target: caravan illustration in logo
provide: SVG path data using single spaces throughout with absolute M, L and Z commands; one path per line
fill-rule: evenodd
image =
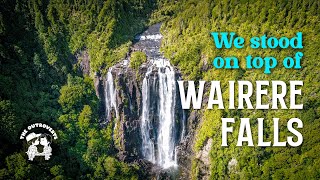
M 57 139 L 57 135 L 53 129 L 49 126 L 45 124 L 40 123 L 36 123 L 29 126 L 28 127 L 28 128 L 23 131 L 20 137 L 20 139 L 25 139 L 28 145 L 28 149 L 26 153 L 28 156 L 28 160 L 33 161 L 36 156 L 44 156 L 44 160 L 49 160 L 52 154 L 52 149 L 50 145 L 51 144 L 53 139 Z M 45 133 L 38 133 L 32 132 L 28 133 L 35 128 L 41 128 L 46 130 L 50 132 L 51 134 L 52 135 Z

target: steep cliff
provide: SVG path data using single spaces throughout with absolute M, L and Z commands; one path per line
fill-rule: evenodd
M 154 175 L 164 177 L 173 172 L 177 173 L 181 163 L 179 154 L 183 155 L 184 148 L 178 146 L 184 141 L 187 130 L 187 115 L 181 106 L 177 82 L 181 77 L 180 71 L 175 67 L 171 66 L 168 60 L 163 57 L 159 50 L 162 37 L 160 33 L 160 28 L 161 24 L 155 24 L 141 34 L 135 37 L 135 41 L 124 60 L 109 68 L 107 74 L 103 76 L 96 74 L 96 89 L 102 104 L 104 111 L 102 114 L 101 125 L 113 123 L 113 138 L 119 159 L 128 162 L 137 162 L 145 168 L 151 168 Z M 134 61 L 132 54 L 139 51 L 144 53 L 146 57 L 146 61 L 139 64 L 138 68 L 133 65 Z

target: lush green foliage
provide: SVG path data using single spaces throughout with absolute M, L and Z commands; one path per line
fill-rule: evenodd
M 44 36 L 50 36 L 51 32 L 56 38 L 63 34 L 63 39 L 66 43 L 65 48 L 73 54 L 84 48 L 87 48 L 91 59 L 90 61 L 92 70 L 96 71 L 105 66 L 109 67 L 117 62 L 122 58 L 125 57 L 134 35 L 141 30 L 147 22 L 147 19 L 154 5 L 151 1 L 144 0 L 127 1 L 123 0 L 117 1 L 112 0 L 102 1 L 96 0 L 98 1 L 77 1 L 75 4 L 68 1 L 50 1 L 46 9 L 49 13 L 41 15 L 47 19 L 50 26 L 42 32 L 47 34 L 44 35 L 43 42 L 48 40 Z M 35 2 L 36 6 L 43 6 L 43 4 L 39 4 Z M 61 47 L 62 42 L 58 41 Z
M 124 0 L 116 1 L 112 0 L 102 1 L 98 0 L 90 1 L 63 1 L 59 0 L 49 1 L 6 1 L 1 2 L 0 27 L 0 61 L 0 136 L 1 145 L 0 152 L 0 179 L 31 179 L 70 178 L 117 179 L 129 178 L 137 179 L 138 167 L 120 162 L 116 159 L 112 136 L 113 127 L 112 122 L 105 128 L 100 128 L 98 113 L 99 105 L 93 85 L 93 79 L 89 77 L 83 77 L 79 70 L 72 68 L 75 63 L 75 55 L 85 50 L 89 53 L 91 72 L 102 72 L 125 56 L 134 36 L 143 29 L 156 2 L 144 0 L 128 1 Z M 21 146 L 18 138 L 22 129 L 35 122 L 49 123 L 58 133 L 59 140 L 53 145 L 54 155 L 49 162 L 30 163 L 26 162 L 25 145 Z
M 199 151 L 205 144 L 208 138 L 213 138 L 213 145 L 211 149 L 211 158 L 210 173 L 212 179 L 228 178 L 243 179 L 261 178 L 266 179 L 300 179 L 304 178 L 315 179 L 320 178 L 319 165 L 320 157 L 315 152 L 319 150 L 320 139 L 316 131 L 320 125 L 319 96 L 320 81 L 319 70 L 319 58 L 318 54 L 320 38 L 319 34 L 320 26 L 319 2 L 311 0 L 307 1 L 239 1 L 235 0 L 223 1 L 179 1 L 175 8 L 176 13 L 173 19 L 166 22 L 162 28 L 164 34 L 163 51 L 173 64 L 179 66 L 183 73 L 185 79 L 190 80 L 203 79 L 208 81 L 215 80 L 221 80 L 224 102 L 228 102 L 228 80 L 248 80 L 252 82 L 259 80 L 281 80 L 287 82 L 291 80 L 304 80 L 304 85 L 302 89 L 303 95 L 304 110 L 299 111 L 291 110 L 228 110 L 227 106 L 225 110 L 204 110 L 202 120 L 196 135 L 195 152 Z M 281 61 L 285 56 L 293 55 L 297 50 L 289 49 L 264 50 L 260 49 L 254 50 L 249 48 L 241 49 L 219 49 L 215 48 L 210 32 L 221 32 L 235 32 L 246 39 L 246 48 L 249 44 L 248 39 L 254 36 L 266 35 L 280 37 L 284 36 L 293 37 L 299 31 L 303 32 L 304 56 L 301 70 L 288 70 L 279 66 L 269 75 L 265 75 L 262 70 L 245 70 L 244 57 L 249 54 L 263 57 L 272 55 Z M 262 116 L 266 118 L 265 130 L 267 140 L 273 140 L 272 117 L 280 117 L 280 136 L 282 141 L 289 134 L 286 129 L 286 122 L 293 117 L 297 117 L 303 120 L 305 126 L 301 131 L 304 137 L 303 145 L 296 148 L 280 147 L 276 148 L 272 147 L 263 148 L 257 147 L 235 147 L 236 143 L 240 117 L 247 117 L 251 118 L 254 139 L 257 143 L 257 118 Z M 237 70 L 223 70 L 213 69 L 211 63 L 215 56 L 235 56 L 239 58 L 241 69 Z M 237 119 L 234 125 L 234 133 L 228 138 L 230 147 L 221 147 L 221 117 L 232 117 Z M 200 178 L 199 163 L 196 159 L 193 163 L 194 178 Z M 228 162 L 233 158 L 237 159 L 238 163 L 235 171 L 228 170 Z M 263 101 L 267 102 L 269 97 L 264 97 Z
M 130 59 L 130 67 L 137 70 L 141 65 L 142 64 L 145 62 L 146 62 L 147 59 L 146 54 L 140 51 L 136 51 L 132 53 Z
M 76 179 L 138 179 L 140 171 L 137 166 L 118 161 L 115 157 L 115 143 L 112 137 L 114 124 L 110 123 L 104 128 L 100 128 L 98 113 L 99 104 L 94 90 L 92 77 L 84 77 L 77 71 L 73 70 L 75 55 L 84 50 L 89 51 L 91 72 L 103 72 L 126 55 L 134 35 L 141 31 L 145 25 L 156 22 L 165 21 L 162 27 L 164 37 L 162 50 L 174 65 L 178 66 L 186 80 L 219 80 L 222 84 L 224 101 L 228 100 L 228 80 L 304 80 L 303 95 L 304 111 L 284 110 L 215 110 L 204 110 L 197 132 L 194 151 L 199 152 L 210 137 L 214 142 L 210 152 L 210 174 L 212 179 L 251 179 L 255 178 L 272 179 L 319 179 L 320 159 L 319 153 L 320 145 L 319 130 L 320 126 L 319 67 L 320 32 L 319 1 L 314 0 L 298 1 L 292 0 L 266 1 L 240 0 L 205 0 L 161 1 L 139 0 L 91 0 L 68 1 L 62 0 L 40 1 L 35 0 L 25 1 L 17 1 L 3 0 L 0 8 L 0 143 L 0 179 Z M 272 36 L 294 36 L 297 31 L 302 31 L 304 36 L 303 70 L 287 70 L 278 66 L 270 75 L 266 75 L 260 70 L 245 70 L 243 58 L 249 54 L 262 56 L 271 55 L 280 59 L 289 55 L 293 55 L 295 51 L 291 49 L 282 50 L 224 49 L 215 49 L 211 35 L 211 31 L 233 31 L 247 39 L 253 36 L 266 34 Z M 235 146 L 240 117 L 250 117 L 252 121 L 253 134 L 257 134 L 256 117 L 266 117 L 266 139 L 273 140 L 272 117 L 279 117 L 281 121 L 281 140 L 288 135 L 285 125 L 290 117 L 300 117 L 304 123 L 302 131 L 304 142 L 302 146 L 296 148 L 250 147 L 245 146 L 241 148 Z M 24 127 L 35 122 L 43 122 L 51 125 L 58 133 L 59 138 L 53 147 L 55 153 L 50 162 L 28 163 L 24 149 L 26 145 L 20 145 L 19 135 Z M 212 69 L 211 62 L 214 57 L 234 55 L 240 59 L 241 70 L 222 70 Z M 234 132 L 229 138 L 230 147 L 221 147 L 221 117 L 236 117 Z M 136 69 L 145 59 L 145 54 L 137 52 L 132 54 L 130 66 Z M 200 162 L 195 159 L 192 163 L 192 174 L 195 179 L 201 177 Z M 228 170 L 228 163 L 234 157 L 238 163 L 233 171 Z M 269 101 L 266 96 L 263 101 Z
M 97 98 L 94 89 L 92 79 L 85 77 L 84 79 L 80 77 L 73 77 L 69 75 L 66 85 L 62 86 L 60 93 L 59 102 L 61 105 L 64 113 L 60 116 L 58 120 L 65 128 L 59 131 L 60 141 L 60 146 L 65 147 L 68 155 L 66 160 L 69 161 L 76 159 L 79 164 L 79 167 L 74 167 L 65 172 L 67 177 L 71 177 L 75 175 L 78 177 L 97 178 L 105 179 L 106 178 L 111 178 L 109 179 L 124 177 L 132 177 L 137 178 L 137 169 L 118 161 L 114 158 L 107 156 L 113 154 L 114 152 L 112 136 L 112 123 L 109 124 L 107 128 L 100 129 L 99 127 L 97 112 Z M 57 172 L 56 168 L 52 171 Z M 54 173 L 61 175 L 61 171 L 60 173 Z

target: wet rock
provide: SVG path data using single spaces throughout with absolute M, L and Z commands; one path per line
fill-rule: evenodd
M 104 99 L 105 99 L 104 93 L 103 78 L 102 78 L 100 73 L 95 73 L 94 78 L 94 85 L 96 94 L 100 101 L 98 102 L 100 103 L 99 108 L 99 116 L 100 122 L 102 122 L 104 121 L 105 113 L 105 103 Z
M 179 179 L 189 179 L 191 178 L 192 166 L 192 162 L 193 158 L 195 155 L 193 151 L 194 142 L 195 134 L 196 134 L 195 130 L 196 130 L 200 120 L 200 115 L 199 111 L 192 111 L 189 115 L 185 115 L 188 117 L 187 120 L 187 134 L 183 139 L 181 143 L 179 144 L 177 148 L 178 152 L 178 162 L 180 170 L 180 174 Z
M 113 68 L 112 73 L 114 77 L 116 92 L 117 95 L 116 100 L 117 107 L 119 115 L 118 114 L 118 119 L 115 119 L 116 129 L 114 136 L 117 140 L 117 148 L 119 151 L 118 155 L 119 159 L 125 161 L 130 162 L 135 160 L 141 158 L 141 153 L 139 147 L 141 147 L 141 141 L 139 123 L 139 116 L 141 109 L 141 94 L 135 72 L 131 69 L 127 67 L 123 68 L 117 67 L 118 68 Z
M 140 42 L 139 38 L 133 45 L 127 55 L 126 59 L 112 67 L 109 71 L 111 71 L 112 77 L 116 91 L 116 96 L 115 101 L 117 112 L 111 112 L 112 116 L 104 116 L 106 122 L 113 122 L 114 125 L 113 136 L 116 148 L 118 151 L 117 156 L 120 160 L 133 163 L 138 163 L 143 170 L 147 174 L 146 177 L 158 179 L 177 179 L 178 175 L 186 179 L 190 179 L 191 165 L 191 159 L 194 155 L 192 150 L 194 137 L 196 127 L 199 120 L 199 114 L 195 111 L 189 119 L 180 120 L 188 116 L 187 112 L 182 111 L 179 92 L 177 89 L 176 92 L 174 121 L 177 125 L 172 136 L 176 141 L 174 141 L 177 145 L 177 155 L 179 168 L 174 168 L 164 169 L 143 159 L 142 152 L 141 124 L 142 104 L 142 82 L 148 70 L 149 95 L 150 103 L 148 111 L 148 120 L 150 120 L 151 127 L 146 131 L 150 136 L 150 140 L 156 142 L 158 137 L 159 125 L 159 77 L 159 71 L 165 72 L 166 67 L 161 67 L 153 66 L 151 72 L 148 68 L 153 65 L 155 60 L 163 62 L 163 57 L 159 51 L 160 43 L 160 39 L 151 40 L 158 37 L 160 24 L 156 24 L 141 35 L 145 37 Z M 140 66 L 137 71 L 129 67 L 130 53 L 138 50 L 146 52 L 148 61 Z M 177 68 L 173 67 L 175 73 L 172 79 L 181 79 L 181 73 Z M 102 84 L 105 86 L 106 83 L 101 83 L 98 77 L 95 83 L 97 88 Z M 189 133 L 185 138 L 181 135 L 183 131 Z M 102 82 L 106 81 L 105 75 L 102 75 Z M 155 143 L 155 149 L 157 149 L 158 143 Z M 106 99 L 102 95 L 100 99 Z

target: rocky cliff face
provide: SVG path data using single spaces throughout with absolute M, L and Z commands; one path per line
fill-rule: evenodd
M 139 147 L 141 147 L 141 140 L 139 124 L 139 116 L 141 112 L 141 91 L 139 81 L 136 76 L 136 72 L 127 66 L 120 64 L 109 70 L 114 78 L 115 87 L 116 103 L 116 108 L 113 109 L 112 114 L 106 121 L 109 122 L 113 121 L 114 125 L 114 135 L 113 135 L 116 147 L 119 151 L 119 159 L 127 161 L 133 161 L 141 157 L 141 152 Z M 107 87 L 108 80 L 104 80 L 104 87 Z M 109 97 L 105 97 L 106 100 Z
M 162 37 L 160 33 L 160 23 L 150 27 L 144 32 L 136 37 L 136 41 L 131 48 L 127 58 L 121 62 L 110 68 L 107 77 L 103 78 L 104 95 L 106 114 L 106 123 L 114 122 L 114 138 L 115 144 L 119 152 L 119 159 L 126 161 L 135 161 L 140 159 L 144 161 L 151 162 L 152 166 L 161 174 L 167 174 L 160 169 L 178 169 L 177 157 L 179 148 L 177 147 L 182 141 L 186 133 L 186 115 L 181 107 L 178 88 L 176 80 L 180 78 L 179 70 L 170 65 L 169 61 L 163 57 L 159 50 Z M 129 67 L 130 58 L 130 54 L 135 51 L 141 51 L 145 53 L 147 57 L 147 62 L 142 64 L 136 71 Z
M 96 74 L 95 79 L 95 84 L 98 96 L 101 100 L 102 106 L 101 112 L 102 116 L 102 124 L 113 123 L 114 128 L 113 132 L 113 136 L 119 159 L 128 162 L 137 162 L 152 176 L 160 179 L 175 178 L 188 179 L 191 168 L 191 162 L 194 131 L 196 127 L 198 116 L 195 112 L 191 113 L 189 119 L 187 111 L 182 110 L 177 80 L 182 78 L 178 69 L 170 65 L 169 61 L 165 59 L 159 51 L 161 41 L 160 24 L 157 24 L 150 27 L 144 32 L 136 37 L 136 41 L 125 59 L 109 69 L 107 75 L 103 76 Z M 142 64 L 137 70 L 130 68 L 130 54 L 135 51 L 143 51 L 147 56 L 147 62 Z M 187 121 L 191 121 L 190 125 Z
M 179 179 L 190 179 L 191 177 L 190 173 L 192 173 L 192 161 L 195 156 L 193 150 L 194 143 L 194 139 L 196 132 L 197 126 L 199 123 L 200 115 L 197 111 L 193 111 L 186 117 L 188 124 L 187 122 L 186 133 L 187 131 L 185 138 L 183 138 L 183 139 L 178 147 L 178 163 L 180 166 L 180 174 Z

